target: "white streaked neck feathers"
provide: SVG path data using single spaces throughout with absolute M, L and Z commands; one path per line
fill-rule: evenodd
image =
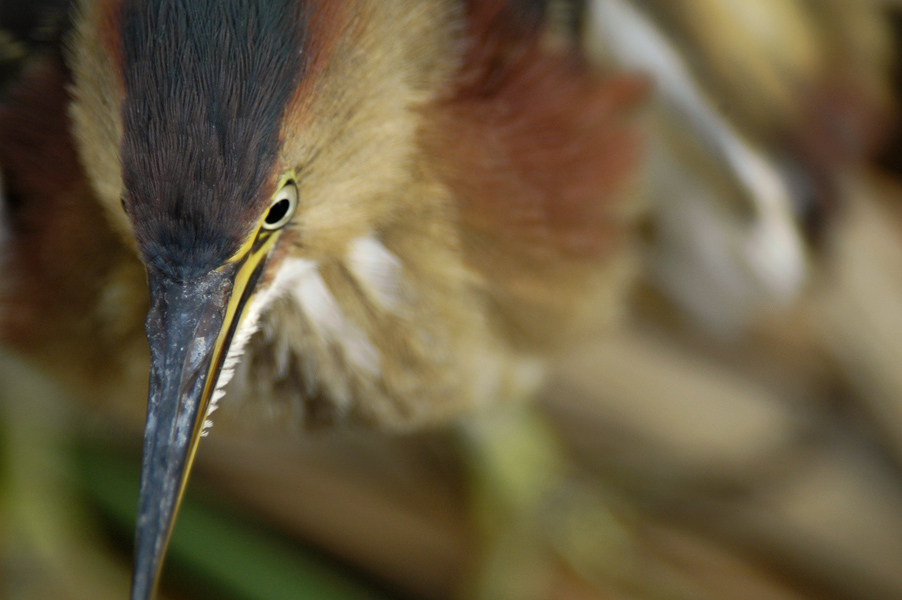
M 284 299 L 294 304 L 318 339 L 311 341 L 334 348 L 343 354 L 348 364 L 358 376 L 376 379 L 381 375 L 381 354 L 365 332 L 348 319 L 320 272 L 320 265 L 312 259 L 287 257 L 279 266 L 278 270 L 269 286 L 257 292 L 251 301 L 230 346 L 214 391 L 204 424 L 204 436 L 212 425 L 210 416 L 217 408 L 251 338 L 260 326 L 261 318 L 276 299 Z M 347 268 L 370 301 L 381 310 L 393 312 L 398 310 L 402 302 L 403 270 L 400 261 L 375 236 L 364 236 L 351 241 L 346 254 Z M 335 394 L 336 401 L 342 400 L 341 394 Z

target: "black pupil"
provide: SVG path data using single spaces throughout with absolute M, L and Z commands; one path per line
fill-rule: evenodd
M 290 201 L 287 199 L 282 199 L 275 204 L 270 208 L 265 220 L 267 224 L 272 225 L 276 224 L 284 218 L 290 207 Z

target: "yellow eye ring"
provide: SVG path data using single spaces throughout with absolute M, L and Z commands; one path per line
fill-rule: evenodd
M 288 180 L 282 187 L 276 195 L 265 216 L 261 225 L 264 230 L 276 230 L 282 228 L 290 221 L 294 214 L 298 204 L 298 191 L 296 183 L 292 180 Z

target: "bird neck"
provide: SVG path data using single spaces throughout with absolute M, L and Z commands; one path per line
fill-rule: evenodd
M 56 375 L 69 389 L 82 390 L 89 399 L 108 398 L 136 383 L 124 383 L 122 365 L 146 355 L 141 343 L 141 330 L 147 304 L 143 270 L 133 253 L 112 230 L 87 181 L 71 139 L 68 113 L 70 77 L 60 60 L 54 57 L 34 66 L 10 92 L 0 111 L 0 162 L 3 174 L 7 238 L 0 252 L 0 338 L 3 344 L 20 352 Z

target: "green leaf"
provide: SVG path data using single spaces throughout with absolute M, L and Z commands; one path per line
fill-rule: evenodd
M 201 500 L 198 493 L 186 493 L 172 537 L 167 560 L 175 563 L 215 588 L 226 591 L 234 598 L 242 600 L 381 600 L 388 597 L 366 586 L 312 553 L 303 551 L 276 534 L 254 525 L 222 508 Z M 83 452 L 86 491 L 104 512 L 125 530 L 131 530 L 135 521 L 139 482 L 139 465 L 121 457 L 90 450 Z

